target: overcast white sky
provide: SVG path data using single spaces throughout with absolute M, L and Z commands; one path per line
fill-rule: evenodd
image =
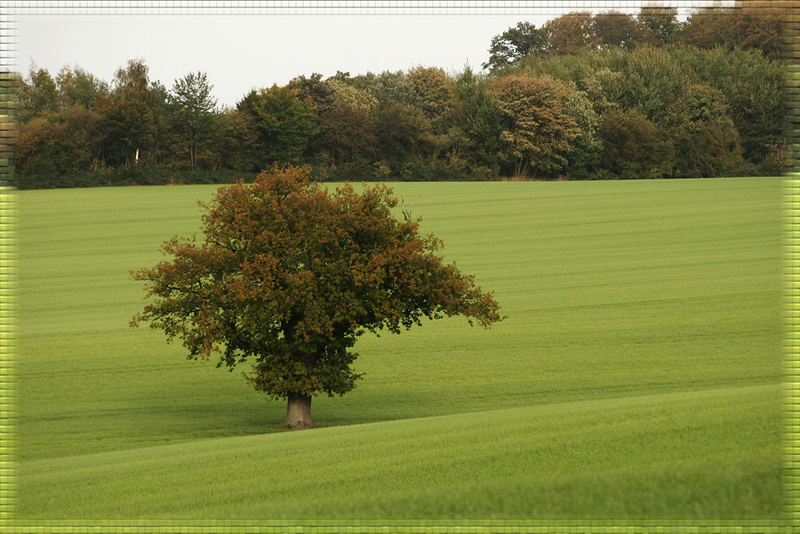
M 522 20 L 527 20 L 539 27 L 549 19 L 580 6 L 598 12 L 613 9 L 636 12 L 641 2 L 625 0 L 618 2 L 570 2 L 546 9 L 544 14 L 501 14 L 462 14 L 457 7 L 445 15 L 317 15 L 256 14 L 246 15 L 127 15 L 23 14 L 17 16 L 17 65 L 20 72 L 27 73 L 31 63 L 54 74 L 63 66 L 79 67 L 110 83 L 115 71 L 133 58 L 143 58 L 150 69 L 150 77 L 170 87 L 175 79 L 196 71 L 206 72 L 219 104 L 232 106 L 251 89 L 286 84 L 292 77 L 320 72 L 325 78 L 340 70 L 356 75 L 368 72 L 406 70 L 418 65 L 440 67 L 449 72 L 461 71 L 466 64 L 477 70 L 487 59 L 491 38 Z
M 466 63 L 477 69 L 487 60 L 491 37 L 518 23 L 517 17 L 503 16 L 480 18 L 472 16 L 314 16 L 261 15 L 257 16 L 45 16 L 25 16 L 18 19 L 18 63 L 20 72 L 27 72 L 31 62 L 54 73 L 65 65 L 78 66 L 107 81 L 111 81 L 115 70 L 132 58 L 143 58 L 150 69 L 150 76 L 170 87 L 174 80 L 194 71 L 206 72 L 220 104 L 233 105 L 251 89 L 286 84 L 292 77 L 320 72 L 325 78 L 339 70 L 355 74 L 407 69 L 417 65 L 442 67 L 447 70 L 461 70 Z

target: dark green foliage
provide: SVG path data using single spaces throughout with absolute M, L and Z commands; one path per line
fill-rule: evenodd
M 108 84 L 96 78 L 91 74 L 80 68 L 71 69 L 67 67 L 63 67 L 59 72 L 56 78 L 61 106 L 63 108 L 78 106 L 88 109 L 93 109 L 95 102 L 102 96 L 107 96 L 109 92 Z
M 671 135 L 676 155 L 675 173 L 682 177 L 698 177 L 718 175 L 734 175 L 743 165 L 739 135 L 729 115 L 729 109 L 724 95 L 718 90 L 706 85 L 693 84 L 690 89 L 680 125 L 672 129 Z
M 504 127 L 504 116 L 503 112 L 487 90 L 488 78 L 474 73 L 468 68 L 455 79 L 461 105 L 462 121 L 468 142 L 464 157 L 473 167 L 480 167 L 495 175 L 499 174 L 501 164 L 500 153 L 501 148 L 500 135 Z
M 286 163 L 299 161 L 313 135 L 317 132 L 313 109 L 310 104 L 299 99 L 295 91 L 287 87 L 279 87 L 275 85 L 269 89 L 263 89 L 249 93 L 238 107 L 242 111 L 249 113 L 256 127 L 258 148 L 262 152 L 259 167 L 264 167 L 274 162 Z
M 574 117 L 580 130 L 577 137 L 572 142 L 572 152 L 568 155 L 567 174 L 570 178 L 585 179 L 592 179 L 598 177 L 602 156 L 602 142 L 598 136 L 599 116 L 585 92 L 579 91 L 570 95 L 566 102 L 566 107 L 570 115 Z
M 20 104 L 17 119 L 21 122 L 26 122 L 44 112 L 54 112 L 58 110 L 58 91 L 55 82 L 49 72 L 45 69 L 38 69 L 32 65 L 29 71 L 29 83 L 19 77 L 16 78 L 17 92 L 17 97 Z
M 412 106 L 398 103 L 393 103 L 378 108 L 375 118 L 375 126 L 379 156 L 395 168 L 410 159 L 417 157 L 425 150 L 426 146 L 431 140 L 431 127 L 421 110 Z
M 187 151 L 191 169 L 195 168 L 198 158 L 198 153 L 208 142 L 213 130 L 214 120 L 212 112 L 216 104 L 216 100 L 211 94 L 212 86 L 208 81 L 205 73 L 198 72 L 189 74 L 174 82 L 169 99 L 176 117 L 180 125 L 185 132 L 184 153 Z
M 642 114 L 635 110 L 626 111 L 610 110 L 602 119 L 598 132 L 599 137 L 603 145 L 602 166 L 604 177 L 630 179 L 659 178 L 672 176 L 673 154 L 671 143 L 662 141 L 659 137 L 657 127 Z
M 96 167 L 101 155 L 102 145 L 102 119 L 99 114 L 75 105 L 61 112 L 42 115 L 26 124 L 15 140 L 15 152 L 17 172 L 23 174 L 48 174 L 59 175 Z
M 673 168 L 667 175 L 673 177 L 772 174 L 780 173 L 786 153 L 785 136 L 783 128 L 785 67 L 755 51 L 715 49 L 705 50 L 683 45 L 672 45 L 660 48 L 640 47 L 628 53 L 618 48 L 542 58 L 530 57 L 522 61 L 511 71 L 534 75 L 547 75 L 569 81 L 587 96 L 595 113 L 602 115 L 614 110 L 635 110 L 651 122 L 661 140 L 672 144 L 678 161 L 674 167 L 666 160 L 664 168 Z M 592 173 L 578 172 L 572 176 L 581 177 Z M 621 167 L 629 167 L 633 163 L 620 161 Z
M 241 179 L 252 181 L 256 173 L 246 173 L 229 169 L 222 169 L 214 171 L 197 169 L 143 166 L 130 167 L 111 168 L 95 171 L 70 172 L 64 174 L 53 172 L 46 172 L 38 174 L 16 174 L 10 179 L 11 185 L 19 189 L 47 189 L 81 187 L 144 185 L 205 184 L 229 184 Z
M 677 119 L 673 115 L 674 110 L 682 105 L 688 99 L 690 86 L 697 78 L 695 73 L 674 59 L 666 49 L 645 47 L 636 49 L 630 53 L 624 53 L 618 50 L 611 51 L 609 58 L 609 66 L 612 71 L 620 73 L 614 92 L 609 94 L 611 101 L 624 109 L 636 109 L 657 125 L 667 127 L 673 125 Z
M 328 181 L 338 182 L 351 181 L 364 181 L 366 182 L 386 180 L 386 176 L 380 172 L 379 167 L 373 163 L 365 160 L 355 160 L 335 166 L 318 169 L 324 179 Z
M 315 159 L 335 167 L 363 161 L 372 161 L 377 151 L 377 130 L 365 111 L 353 108 L 345 104 L 335 104 L 318 116 L 318 134 L 314 139 Z
M 113 165 L 123 165 L 136 164 L 143 155 L 144 148 L 150 148 L 156 129 L 155 118 L 146 101 L 136 98 L 121 98 L 111 103 L 108 108 L 103 110 L 105 119 L 106 143 L 109 151 L 107 161 Z
M 646 44 L 652 44 L 657 40 L 655 36 L 642 22 L 630 15 L 612 11 L 605 13 L 600 13 L 594 16 L 592 21 L 594 33 L 602 46 L 611 48 L 616 47 L 628 50 Z
M 532 54 L 539 55 L 545 52 L 545 33 L 529 22 L 521 21 L 514 27 L 510 28 L 503 33 L 492 38 L 489 50 L 490 57 L 488 61 L 482 65 L 484 69 L 497 70 L 511 65 L 520 59 Z
M 677 8 L 654 4 L 649 4 L 641 7 L 636 19 L 640 22 L 649 30 L 658 42 L 665 44 L 672 42 L 675 38 L 680 28 L 680 24 L 677 19 Z
M 678 47 L 673 53 L 677 60 L 691 68 L 697 75 L 700 81 L 717 89 L 724 95 L 730 110 L 729 114 L 740 136 L 744 159 L 759 165 L 774 148 L 785 142 L 784 119 L 786 110 L 785 91 L 786 67 L 779 62 L 768 59 L 757 51 L 729 50 L 718 47 L 711 50 L 702 50 L 692 47 Z
M 18 179 L 29 184 L 105 182 L 105 171 L 147 167 L 256 173 L 275 162 L 312 165 L 322 175 L 347 179 L 349 170 L 365 180 L 417 180 L 496 179 L 533 170 L 536 177 L 592 179 L 633 171 L 672 177 L 777 174 L 785 168 L 790 149 L 784 130 L 786 66 L 773 59 L 780 56 L 779 30 L 783 12 L 744 1 L 739 9 L 700 9 L 685 23 L 678 22 L 676 8 L 657 4 L 643 5 L 638 14 L 574 12 L 552 19 L 540 28 L 523 21 L 492 39 L 485 75 L 467 69 L 451 75 L 440 68 L 419 66 L 405 71 L 358 74 L 340 71 L 325 80 L 319 73 L 297 76 L 284 87 L 253 89 L 232 109 L 216 109 L 211 85 L 200 71 L 175 81 L 171 89 L 149 79 L 147 64 L 133 59 L 117 72 L 111 86 L 79 68 L 63 67 L 56 76 L 32 65 L 26 77 L 12 77 L 20 106 L 15 114 L 20 133 L 14 141 L 16 173 L 37 176 L 37 180 Z M 545 133 L 529 143 L 513 133 L 521 117 L 538 115 L 523 102 L 514 110 L 487 90 L 490 83 L 499 88 L 511 79 L 550 78 L 564 82 L 563 108 L 577 125 L 561 140 L 560 113 L 545 113 L 524 128 Z M 638 162 L 609 160 L 626 150 L 604 147 L 598 131 L 601 118 L 635 111 L 647 120 L 650 127 L 628 114 L 626 123 L 649 133 L 651 125 L 667 156 L 656 172 L 649 158 Z M 629 138 L 634 132 L 612 132 L 606 127 L 605 137 Z

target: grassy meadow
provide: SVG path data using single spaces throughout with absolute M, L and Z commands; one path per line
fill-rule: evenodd
M 16 516 L 21 520 L 170 519 L 630 519 L 750 520 L 781 517 L 781 182 L 778 177 L 663 181 L 456 183 L 401 183 L 393 188 L 424 229 L 445 240 L 444 255 L 495 295 L 508 319 L 488 330 L 470 328 L 462 318 L 440 320 L 399 335 L 364 336 L 357 345 L 357 369 L 366 374 L 355 391 L 341 398 L 315 397 L 311 412 L 318 427 L 301 433 L 282 430 L 286 403 L 266 399 L 246 385 L 239 369 L 231 373 L 210 362 L 187 361 L 179 343 L 167 345 L 161 332 L 127 325 L 144 303 L 142 285 L 132 280 L 128 271 L 160 261 L 159 245 L 174 234 L 190 234 L 199 228 L 198 199 L 209 199 L 218 186 L 169 186 L 26 191 L 18 193 L 17 484 Z

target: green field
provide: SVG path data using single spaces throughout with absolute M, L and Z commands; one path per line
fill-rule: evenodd
M 366 374 L 355 391 L 341 398 L 316 397 L 311 407 L 317 428 L 296 433 L 282 430 L 286 403 L 268 400 L 248 387 L 238 370 L 230 373 L 210 363 L 187 361 L 179 344 L 167 345 L 160 331 L 128 328 L 128 319 L 144 305 L 142 285 L 129 277 L 129 270 L 157 263 L 160 243 L 175 233 L 189 234 L 199 229 L 198 199 L 209 199 L 217 186 L 168 186 L 20 192 L 17 197 L 18 228 L 17 513 L 19 519 L 228 518 L 254 519 L 648 519 L 743 520 L 781 517 L 781 181 L 778 177 L 658 181 L 393 184 L 412 215 L 423 217 L 422 229 L 445 240 L 444 255 L 495 295 L 509 318 L 489 330 L 471 328 L 459 318 L 432 322 L 400 335 L 364 336 L 357 345 L 357 370 Z

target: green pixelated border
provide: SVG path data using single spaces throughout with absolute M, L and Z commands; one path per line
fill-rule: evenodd
M 787 0 L 777 0 L 768 9 L 785 9 L 787 138 L 789 147 L 788 167 L 784 182 L 784 317 L 785 407 L 783 481 L 785 518 L 754 521 L 635 520 L 618 521 L 572 520 L 318 520 L 300 521 L 278 520 L 170 520 L 148 519 L 91 521 L 71 520 L 18 521 L 14 517 L 16 499 L 14 370 L 16 322 L 15 309 L 15 194 L 8 185 L 13 169 L 13 156 L 9 141 L 16 130 L 14 121 L 15 103 L 10 72 L 15 69 L 14 36 L 16 14 L 142 14 L 190 14 L 194 8 L 201 14 L 382 14 L 445 14 L 460 15 L 503 14 L 536 14 L 563 8 L 586 8 L 587 2 L 579 0 L 466 1 L 418 0 L 391 3 L 391 7 L 369 0 L 319 2 L 306 0 L 293 4 L 283 1 L 242 2 L 192 0 L 170 7 L 169 2 L 131 1 L 117 3 L 103 0 L 53 2 L 49 0 L 0 1 L 0 532 L 17 533 L 199 533 L 382 533 L 520 533 L 543 534 L 554 532 L 628 534 L 678 532 L 682 534 L 745 533 L 755 532 L 769 534 L 800 532 L 800 349 L 800 3 Z M 704 0 L 663 0 L 666 4 L 683 9 L 708 5 Z M 591 9 L 632 8 L 624 0 L 589 3 Z
M 14 367 L 15 309 L 14 305 L 15 289 L 15 238 L 14 223 L 15 213 L 14 193 L 8 185 L 13 169 L 13 155 L 10 141 L 16 132 L 14 82 L 11 74 L 14 68 L 14 19 L 4 10 L 0 10 L 0 525 L 13 517 L 14 512 L 16 487 L 14 457 L 15 416 L 14 401 Z
M 4 533 L 15 533 L 44 532 L 56 534 L 70 534 L 78 532 L 97 533 L 133 534 L 144 532 L 156 534 L 222 534 L 226 533 L 269 534 L 287 533 L 320 534 L 336 533 L 347 534 L 419 534 L 436 533 L 493 534 L 497 533 L 518 534 L 549 534 L 553 533 L 586 534 L 658 534 L 662 533 L 699 534 L 732 533 L 795 534 L 799 530 L 785 521 L 777 520 L 747 521 L 717 521 L 701 522 L 686 520 L 606 521 L 573 520 L 527 521 L 487 520 L 370 520 L 246 521 L 229 520 L 225 521 L 204 520 L 172 521 L 147 520 L 111 521 L 61 521 L 51 520 L 43 527 L 41 522 L 21 522 L 3 530 Z
M 794 2 L 786 5 L 784 33 L 786 56 L 786 128 L 789 151 L 789 163 L 785 179 L 784 239 L 785 307 L 785 374 L 786 378 L 784 444 L 783 484 L 786 516 L 793 525 L 800 523 L 800 5 Z

